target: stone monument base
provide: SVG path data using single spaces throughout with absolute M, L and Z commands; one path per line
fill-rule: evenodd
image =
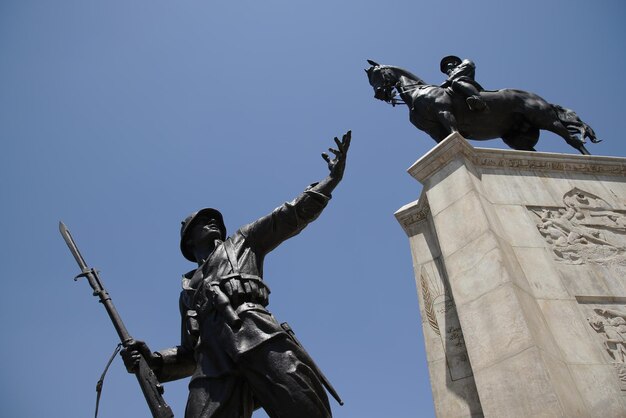
M 480 416 L 499 417 L 626 417 L 626 158 L 620 158 L 474 148 L 457 133 L 449 136 L 407 171 L 424 186 L 419 200 L 402 207 L 395 216 L 409 236 L 436 414 L 440 417 Z

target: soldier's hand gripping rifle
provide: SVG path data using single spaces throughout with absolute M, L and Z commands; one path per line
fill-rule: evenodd
M 99 297 L 99 301 L 103 304 L 117 332 L 123 346 L 128 347 L 134 344 L 135 342 L 128 332 L 113 303 L 107 291 L 102 285 L 98 272 L 94 268 L 89 268 L 79 251 L 69 231 L 61 221 L 59 227 L 62 236 L 81 269 L 81 273 L 75 277 L 75 281 L 82 277 L 86 278 L 93 290 L 93 295 Z M 159 382 L 143 356 L 141 356 L 134 372 L 152 414 L 154 418 L 173 418 L 174 415 L 171 409 L 162 397 L 163 387 Z

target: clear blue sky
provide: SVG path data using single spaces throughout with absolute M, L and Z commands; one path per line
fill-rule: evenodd
M 56 228 L 60 219 L 68 225 L 89 263 L 98 269 L 131 333 L 157 349 L 175 345 L 179 337 L 178 297 L 181 274 L 193 267 L 180 256 L 178 245 L 180 220 L 199 207 L 212 206 L 222 209 L 230 231 L 265 214 L 327 173 L 319 154 L 332 144 L 332 137 L 352 128 L 353 138 L 346 175 L 324 214 L 298 237 L 286 242 L 266 259 L 265 278 L 273 290 L 270 307 L 280 321 L 288 321 L 346 401 L 345 407 L 333 406 L 337 418 L 404 418 L 434 415 L 408 240 L 392 215 L 399 207 L 418 198 L 421 186 L 404 171 L 435 143 L 408 123 L 407 109 L 376 102 L 363 70 L 368 58 L 409 69 L 430 83 L 440 83 L 439 59 L 453 53 L 477 62 L 477 79 L 488 89 L 511 87 L 532 91 L 550 101 L 575 110 L 605 142 L 587 145 L 595 155 L 626 156 L 624 129 L 626 7 L 623 1 L 343 1 L 83 1 L 1 0 L 0 5 L 0 181 L 2 246 L 0 319 L 1 331 L 0 415 L 4 417 L 86 417 L 94 413 L 95 383 L 117 341 L 109 320 L 85 283 L 71 280 L 78 270 Z M 105 384 L 100 417 L 150 416 L 135 379 L 115 360 Z M 187 395 L 186 382 L 167 383 L 165 397 L 181 418 Z M 537 148 L 542 151 L 576 153 L 559 138 L 544 132 Z M 506 147 L 498 140 L 474 146 Z

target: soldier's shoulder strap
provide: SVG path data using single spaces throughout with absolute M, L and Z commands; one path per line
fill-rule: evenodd
M 238 260 L 236 256 L 235 250 L 231 239 L 226 239 L 223 243 L 224 248 L 228 259 L 231 266 L 234 274 L 238 274 L 240 273 L 239 269 Z

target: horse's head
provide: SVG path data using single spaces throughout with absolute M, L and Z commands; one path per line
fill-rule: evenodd
M 367 60 L 371 67 L 365 70 L 367 74 L 370 85 L 373 87 L 375 93 L 374 98 L 390 103 L 395 95 L 393 90 L 398 80 L 392 70 L 387 66 L 381 65 L 371 60 Z

